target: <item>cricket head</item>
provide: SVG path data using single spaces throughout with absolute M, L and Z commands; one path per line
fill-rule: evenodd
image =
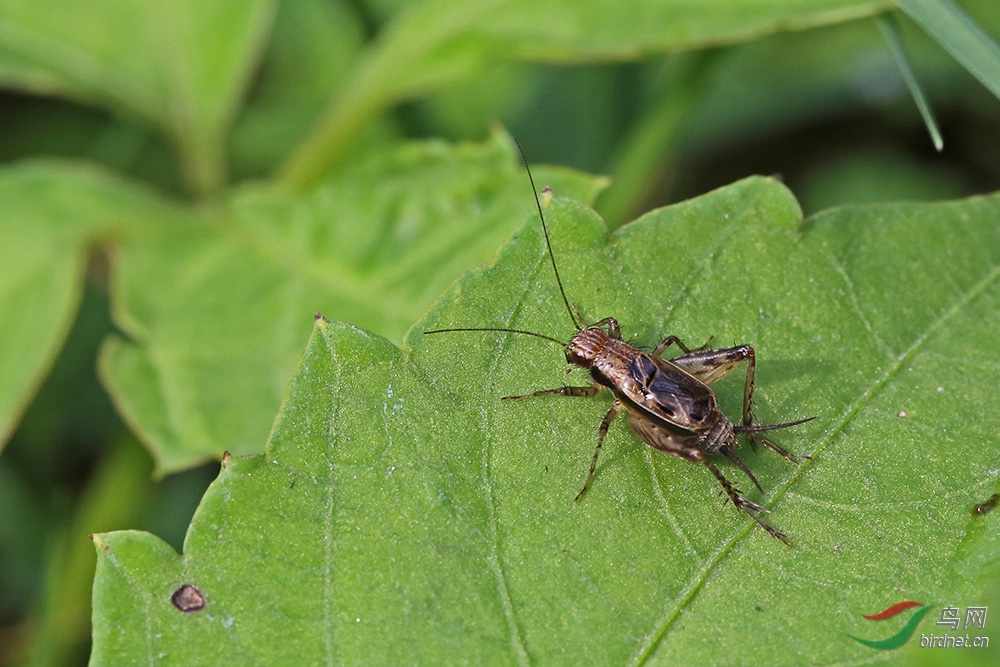
M 568 363 L 587 369 L 592 367 L 596 358 L 607 342 L 609 337 L 607 332 L 602 327 L 592 326 L 579 331 L 575 334 L 566 347 L 566 358 Z

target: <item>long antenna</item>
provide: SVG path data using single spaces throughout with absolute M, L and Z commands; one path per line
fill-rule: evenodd
M 424 331 L 423 334 L 433 334 L 449 332 L 500 332 L 513 333 L 527 335 L 547 340 L 555 343 L 563 347 L 567 347 L 567 344 L 553 337 L 533 332 L 523 330 L 503 328 L 491 328 L 475 327 L 473 328 L 452 328 Z
M 582 328 L 578 322 L 569 303 L 556 265 L 542 208 L 534 181 L 523 149 L 517 139 L 513 138 L 521 155 L 523 162 L 527 172 L 538 210 L 549 255 L 552 266 L 562 298 L 576 330 L 580 331 Z

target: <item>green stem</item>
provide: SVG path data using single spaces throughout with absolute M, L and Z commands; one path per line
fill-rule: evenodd
M 932 110 L 908 62 L 899 39 L 897 23 L 888 15 L 876 16 L 876 23 L 889 45 L 898 66 L 923 119 L 937 151 L 941 151 L 943 147 L 943 140 Z
M 700 97 L 706 78 L 706 71 L 712 59 L 712 51 L 703 51 L 675 58 L 657 97 L 632 130 L 612 159 L 610 172 L 613 184 L 599 197 L 596 208 L 612 230 L 625 223 L 644 202 L 676 145 L 677 131 L 693 105 Z
M 31 665 L 66 664 L 79 654 L 90 633 L 90 599 L 96 562 L 96 555 L 88 534 L 121 528 L 133 524 L 151 485 L 152 463 L 147 453 L 134 439 L 127 438 L 119 442 L 94 475 L 83 495 L 78 509 L 69 526 L 64 528 L 53 544 L 46 573 L 45 595 L 39 617 L 28 626 L 33 628 L 26 664 Z

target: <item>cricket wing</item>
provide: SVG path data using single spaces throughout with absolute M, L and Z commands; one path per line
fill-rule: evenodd
M 628 382 L 623 383 L 618 392 L 629 404 L 668 428 L 696 433 L 710 429 L 717 418 L 718 410 L 715 394 L 707 385 L 667 360 L 640 353 L 630 365 Z

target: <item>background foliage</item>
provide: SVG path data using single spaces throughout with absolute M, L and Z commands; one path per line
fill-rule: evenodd
M 93 549 L 88 533 L 127 528 L 147 528 L 179 551 L 189 518 L 218 468 L 220 453 L 259 454 L 309 335 L 309 320 L 316 310 L 402 343 L 405 332 L 460 273 L 486 261 L 532 208 L 523 173 L 498 122 L 523 143 L 531 160 L 612 176 L 611 184 L 562 167 L 535 172 L 562 195 L 593 204 L 612 229 L 655 206 L 687 199 L 754 173 L 781 175 L 807 215 L 833 205 L 895 200 L 936 200 L 989 192 L 1000 182 L 996 47 L 975 30 L 1000 34 L 1000 10 L 988 0 L 961 3 L 975 25 L 948 2 L 900 0 L 893 15 L 900 41 L 941 125 L 946 151 L 935 153 L 888 44 L 871 17 L 893 9 L 893 3 L 843 0 L 630 3 L 495 0 L 490 2 L 344 3 L 314 0 L 139 3 L 121 2 L 0 3 L 0 81 L 4 83 L 0 181 L 0 457 L 0 660 L 41 664 L 81 663 L 88 656 Z M 968 254 L 948 257 L 961 270 Z M 768 263 L 765 247 L 752 260 Z

